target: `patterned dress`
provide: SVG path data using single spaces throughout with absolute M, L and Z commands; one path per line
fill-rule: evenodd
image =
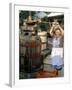
M 63 47 L 60 46 L 61 43 L 64 43 L 62 42 L 61 41 L 61 37 L 58 38 L 54 37 L 52 43 L 53 46 L 51 55 L 52 59 L 52 65 L 55 67 L 53 68 L 60 69 L 64 63 L 63 60 Z

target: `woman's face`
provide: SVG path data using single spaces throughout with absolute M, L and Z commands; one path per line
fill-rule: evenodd
M 55 33 L 56 37 L 59 37 L 61 33 L 60 30 L 56 30 Z

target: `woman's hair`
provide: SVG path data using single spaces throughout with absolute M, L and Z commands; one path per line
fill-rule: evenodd
M 54 33 L 58 30 L 61 32 L 60 28 L 56 28 L 53 32 Z

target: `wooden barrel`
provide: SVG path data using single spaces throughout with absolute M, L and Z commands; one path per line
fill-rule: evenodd
M 42 32 L 38 32 L 39 37 L 40 36 L 42 44 L 41 46 L 41 50 L 42 50 L 46 49 L 47 45 L 47 32 L 43 31 Z
M 25 72 L 30 73 L 36 71 L 36 69 L 39 69 L 42 63 L 41 56 L 41 41 L 39 37 L 37 36 L 31 36 L 29 39 L 29 41 L 25 43 L 24 47 L 26 48 L 25 56 L 24 60 L 24 64 L 25 68 L 24 67 L 25 71 Z

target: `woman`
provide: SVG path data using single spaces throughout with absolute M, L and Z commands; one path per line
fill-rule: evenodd
M 51 56 L 52 60 L 51 59 L 52 62 L 52 66 L 53 64 L 54 69 L 58 71 L 59 70 L 61 70 L 64 62 L 63 61 L 63 39 L 64 31 L 61 27 L 57 21 L 56 21 L 54 22 L 53 23 L 53 24 L 50 30 L 50 34 L 52 37 L 52 47 L 53 45 L 52 50 Z

